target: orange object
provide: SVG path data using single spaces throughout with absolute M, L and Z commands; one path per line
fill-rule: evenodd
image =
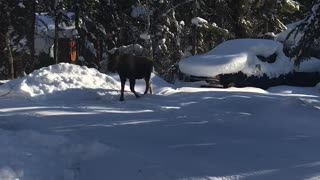
M 70 57 L 71 63 L 75 63 L 77 57 L 76 46 L 76 42 L 73 40 L 71 40 L 70 43 Z

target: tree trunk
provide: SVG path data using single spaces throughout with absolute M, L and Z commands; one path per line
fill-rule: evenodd
M 7 30 L 9 31 L 7 31 L 5 36 L 6 44 L 7 49 L 8 53 L 9 66 L 10 70 L 10 78 L 13 79 L 14 79 L 15 75 L 13 74 L 15 74 L 14 69 L 14 62 L 11 48 L 10 37 L 10 29 Z M 7 15 L 9 27 L 11 26 L 10 12 L 9 11 L 5 14 Z
M 148 0 L 147 2 L 147 6 L 148 10 L 147 21 L 145 32 L 147 34 L 151 36 L 151 33 L 152 35 L 151 28 L 151 23 L 157 23 L 155 22 L 151 22 L 151 11 L 150 13 L 151 9 L 150 11 L 151 7 L 151 4 Z M 153 46 L 153 42 L 151 37 L 150 38 L 147 43 L 147 47 L 149 52 L 148 56 L 152 58 L 154 58 Z
M 58 64 L 58 37 L 59 39 L 58 34 L 59 36 L 58 29 L 58 23 L 57 23 L 58 21 L 56 16 L 55 27 L 55 31 L 54 46 L 54 60 L 55 64 Z
M 54 60 L 55 64 L 58 64 L 59 62 L 58 56 L 59 36 L 59 26 L 60 18 L 59 5 L 55 7 L 55 30 L 54 45 Z
M 232 11 L 232 16 L 231 14 L 233 21 L 233 29 L 235 33 L 236 38 L 248 38 L 249 36 L 249 34 L 247 33 L 245 28 L 241 23 L 243 15 L 243 8 L 242 10 L 243 2 L 240 0 L 236 0 L 238 1 L 230 1 L 230 3 L 228 4 Z
M 14 79 L 14 73 L 15 75 L 14 68 L 14 62 L 11 49 L 10 40 L 10 36 L 9 31 L 8 31 L 5 38 L 6 38 L 6 43 L 8 54 L 9 61 L 10 71 L 10 78 L 13 79 Z
M 36 0 L 33 0 L 32 5 L 32 10 L 33 8 L 32 13 L 33 13 L 32 15 L 32 19 L 31 23 L 32 21 L 31 34 L 31 41 L 30 46 L 31 58 L 30 67 L 31 65 L 30 69 L 34 70 L 35 58 L 35 32 L 36 16 Z
M 80 43 L 81 45 L 80 37 L 81 39 L 80 34 L 80 24 L 79 26 L 80 22 L 79 24 L 80 20 L 80 7 L 79 2 L 78 0 L 76 5 L 75 12 L 75 26 L 78 33 L 76 39 L 76 55 L 77 59 L 78 59 L 78 58 L 80 55 Z M 76 59 L 76 63 L 77 61 Z
M 197 36 L 197 27 L 196 25 L 192 25 L 192 35 L 193 33 L 192 42 L 192 55 L 196 55 L 197 53 L 197 41 L 198 43 Z M 198 16 L 197 7 L 197 0 L 194 0 L 193 9 L 193 18 L 194 18 Z

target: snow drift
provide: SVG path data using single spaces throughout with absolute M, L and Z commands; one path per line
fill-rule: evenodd
M 25 77 L 6 82 L 6 83 L 0 86 L 0 96 L 9 95 L 17 95 L 29 98 L 31 97 L 44 99 L 67 100 L 99 99 L 110 100 L 117 100 L 119 95 L 120 86 L 119 77 L 117 74 L 112 74 L 106 75 L 93 68 L 88 68 L 85 66 L 81 66 L 65 63 L 59 63 L 61 64 L 54 65 L 37 70 Z M 154 94 L 162 95 L 175 92 L 174 87 L 156 75 L 152 73 L 151 81 Z M 144 80 L 137 80 L 136 91 L 141 94 L 145 89 L 145 84 Z M 131 94 L 128 81 L 125 88 L 126 93 Z
M 119 90 L 118 82 L 111 77 L 107 75 L 101 73 L 95 69 L 84 66 L 73 65 L 66 63 L 59 63 L 61 64 L 54 65 L 37 70 L 30 74 L 22 78 L 11 81 L 1 86 L 0 91 L 2 95 L 7 91 L 11 91 L 11 93 L 18 94 L 28 97 L 32 97 L 43 96 L 55 93 L 59 93 L 67 98 L 72 98 L 75 94 L 73 93 L 80 93 L 80 91 L 76 92 L 76 90 L 81 90 L 81 94 L 84 95 L 89 92 L 100 90 L 108 94 L 112 94 L 116 93 L 115 90 Z

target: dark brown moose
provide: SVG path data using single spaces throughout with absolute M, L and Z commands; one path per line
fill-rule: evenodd
M 152 89 L 150 80 L 151 74 L 153 70 L 153 61 L 151 58 L 129 54 L 120 54 L 119 50 L 117 48 L 113 54 L 109 53 L 109 57 L 107 67 L 108 71 L 115 73 L 116 72 L 118 73 L 121 81 L 121 92 L 120 101 L 124 101 L 124 90 L 125 84 L 127 79 L 129 79 L 130 85 L 130 89 L 134 94 L 137 98 L 140 97 L 134 88 L 135 88 L 136 79 L 144 79 L 146 83 L 146 88 L 144 94 L 147 94 L 148 90 L 150 90 L 150 94 L 152 94 Z

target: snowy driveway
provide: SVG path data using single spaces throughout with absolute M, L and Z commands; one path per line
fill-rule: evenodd
M 14 150 L 9 153 L 5 149 L 0 150 L 0 155 L 6 159 L 7 164 L 0 163 L 6 171 L 21 172 L 22 179 L 55 179 L 63 177 L 63 179 L 192 179 L 303 179 L 315 177 L 320 170 L 320 132 L 320 113 L 319 106 L 320 98 L 316 96 L 302 96 L 294 95 L 290 97 L 264 93 L 236 92 L 222 92 L 211 90 L 211 92 L 199 92 L 192 88 L 181 88 L 178 93 L 165 96 L 149 96 L 136 100 L 131 96 L 123 103 L 116 101 L 96 100 L 78 101 L 74 100 L 68 102 L 61 100 L 47 102 L 7 97 L 1 98 L 0 114 L 3 137 L 34 143 L 27 143 L 23 146 L 18 142 L 7 142 L 7 146 L 3 146 L 4 141 L 0 141 L 2 147 Z M 24 156 L 24 158 L 13 159 L 18 155 Z
M 0 180 L 96 180 L 100 179 L 121 180 L 189 180 L 242 179 L 320 179 L 320 93 L 318 88 L 276 87 L 266 91 L 255 88 L 210 89 L 186 87 L 187 85 L 172 86 L 154 75 L 152 80 L 155 95 L 147 95 L 137 99 L 130 93 L 126 93 L 126 101 L 120 103 L 117 78 L 102 74 L 93 69 L 66 64 L 61 64 L 42 69 L 23 78 L 8 82 L 0 87 Z M 143 92 L 144 88 L 143 80 L 137 83 L 137 92 Z

